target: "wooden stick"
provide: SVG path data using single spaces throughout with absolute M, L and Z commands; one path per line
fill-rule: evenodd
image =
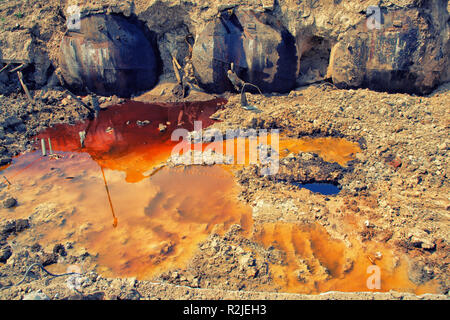
M 49 155 L 53 155 L 53 152 L 51 143 L 51 139 L 49 138 L 48 137 L 49 151 Z
M 107 193 L 108 199 L 110 206 L 113 218 L 113 227 L 116 228 L 118 223 L 118 220 L 115 214 L 111 198 L 109 190 L 105 176 L 104 172 L 103 167 L 100 166 L 104 182 L 105 188 Z
M 11 184 L 11 183 L 4 174 L 3 177 L 10 186 Z
M 88 106 L 80 99 L 74 94 L 68 90 L 66 88 L 65 92 L 68 94 L 82 106 L 89 110 L 93 115 L 94 111 L 94 110 Z
M 176 64 L 177 68 L 181 70 L 182 68 L 180 64 L 179 64 L 177 60 L 173 55 L 172 58 L 173 59 L 175 64 Z
M 23 62 L 21 65 L 9 71 L 11 73 L 19 70 L 23 68 L 25 65 Z
M 0 71 L 0 73 L 7 69 L 11 64 L 12 63 L 9 63 L 5 65 Z
M 23 75 L 21 71 L 17 71 L 18 77 L 21 84 L 30 102 L 34 105 L 35 102 L 34 101 L 30 94 L 30 93 L 28 89 L 23 81 Z
M 42 152 L 42 156 L 46 156 L 47 155 L 46 150 L 45 139 L 41 139 L 41 146 Z
M 174 72 L 177 79 L 177 81 L 180 85 L 182 83 L 182 79 L 180 73 L 181 67 L 175 58 L 172 55 L 172 60 Z

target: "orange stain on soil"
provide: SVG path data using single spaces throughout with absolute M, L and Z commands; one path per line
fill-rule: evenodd
M 108 267 L 110 275 L 131 276 L 146 278 L 169 269 L 185 265 L 197 249 L 197 245 L 207 237 L 213 229 L 220 234 L 227 230 L 232 224 L 241 224 L 246 231 L 252 225 L 251 210 L 237 202 L 237 190 L 231 175 L 225 173 L 217 167 L 190 167 L 186 168 L 163 169 L 142 183 L 129 186 L 119 185 L 119 180 L 112 183 L 111 190 L 116 211 L 118 212 L 118 228 L 101 228 L 87 233 L 87 247 L 99 254 L 99 264 Z M 80 222 L 90 220 L 92 224 L 102 225 L 102 221 L 108 221 L 109 217 L 105 214 L 104 218 L 93 222 L 91 217 L 85 217 Z
M 361 150 L 358 143 L 352 142 L 342 138 L 326 137 L 312 138 L 306 137 L 299 139 L 280 139 L 280 156 L 284 157 L 293 152 L 297 153 L 302 152 L 312 152 L 318 154 L 325 162 L 336 162 L 342 166 L 346 166 L 347 162 L 354 160 L 354 154 L 361 152 Z
M 351 246 L 347 247 L 343 241 L 332 239 L 323 227 L 316 225 L 303 226 L 287 223 L 267 223 L 258 228 L 253 235 L 253 239 L 261 244 L 266 248 L 272 248 L 279 251 L 281 258 L 281 263 L 268 263 L 275 282 L 281 287 L 281 291 L 314 294 L 330 291 L 356 292 L 361 291 L 387 291 L 394 290 L 402 292 L 413 292 L 417 294 L 422 294 L 428 292 L 436 292 L 437 285 L 432 281 L 419 286 L 410 281 L 408 277 L 408 269 L 406 260 L 397 258 L 394 252 L 378 243 L 367 242 L 363 244 L 356 241 L 351 241 Z M 366 269 L 374 263 L 380 268 L 381 282 L 381 289 L 368 289 L 367 280 L 373 273 Z M 376 258 L 376 252 L 382 253 L 381 259 Z

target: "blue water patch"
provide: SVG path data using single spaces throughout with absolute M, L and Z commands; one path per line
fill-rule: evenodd
M 299 183 L 293 182 L 293 185 L 295 185 L 301 188 L 305 188 L 313 192 L 322 194 L 323 195 L 335 195 L 339 193 L 340 191 L 339 187 L 331 183 Z

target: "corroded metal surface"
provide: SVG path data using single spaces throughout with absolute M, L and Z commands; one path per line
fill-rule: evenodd
M 193 51 L 192 60 L 195 71 L 195 75 L 200 85 L 208 91 L 220 93 L 233 88 L 227 76 L 227 72 L 230 68 L 230 64 L 234 63 L 237 75 L 243 80 L 256 85 L 264 92 L 287 92 L 295 86 L 297 63 L 295 40 L 283 26 L 268 13 L 256 13 L 245 10 L 238 10 L 233 13 L 222 13 L 221 16 L 206 25 L 204 30 L 197 36 Z
M 86 17 L 81 20 L 81 31 L 68 31 L 61 42 L 60 53 L 60 64 L 63 77 L 69 86 L 80 91 L 88 90 L 103 95 L 129 96 L 133 93 L 153 87 L 158 79 L 158 61 L 154 47 L 141 28 L 136 24 L 121 16 L 115 15 L 95 15 Z
M 333 83 L 339 87 L 346 88 L 366 87 L 372 89 L 390 92 L 402 92 L 424 94 L 429 93 L 440 81 L 448 71 L 447 65 L 449 48 L 441 45 L 440 40 L 441 35 L 435 30 L 429 21 L 418 15 L 415 10 L 399 10 L 382 14 L 383 18 L 378 28 L 368 29 L 364 21 L 355 30 L 344 37 L 336 44 L 332 51 L 330 62 L 329 73 L 332 77 Z

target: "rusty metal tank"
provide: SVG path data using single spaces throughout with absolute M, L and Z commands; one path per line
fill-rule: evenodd
M 238 9 L 233 12 L 222 12 L 219 17 L 207 24 L 203 30 L 196 38 L 192 54 L 192 62 L 197 80 L 200 86 L 209 92 L 222 93 L 228 90 L 233 90 L 233 86 L 227 76 L 227 72 L 230 68 L 230 64 L 234 63 L 236 74 L 244 81 L 256 85 L 264 92 L 286 92 L 295 87 L 297 64 L 297 56 L 294 37 L 282 26 L 282 24 L 268 13 L 256 12 Z
M 157 51 L 149 36 L 139 24 L 120 15 L 113 15 L 101 14 L 88 16 L 81 19 L 80 30 L 68 30 L 62 40 L 60 47 L 60 66 L 63 77 L 68 86 L 79 92 L 90 91 L 102 95 L 115 95 L 123 97 L 128 97 L 134 93 L 151 88 L 157 83 L 159 70 L 158 63 Z

